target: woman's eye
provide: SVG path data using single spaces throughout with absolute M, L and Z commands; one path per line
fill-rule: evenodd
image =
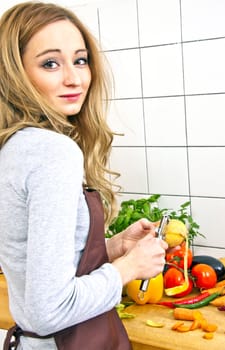
M 42 66 L 47 69 L 52 69 L 57 68 L 58 64 L 55 62 L 57 61 L 51 60 L 50 59 L 46 61 Z
M 88 58 L 84 57 L 81 57 L 77 59 L 76 58 L 75 63 L 77 65 L 87 65 L 88 63 Z

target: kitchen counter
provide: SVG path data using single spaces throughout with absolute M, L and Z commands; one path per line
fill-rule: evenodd
M 208 322 L 217 324 L 218 328 L 214 335 L 214 339 L 207 340 L 202 337 L 204 333 L 203 331 L 199 329 L 183 333 L 171 330 L 172 325 L 177 321 L 174 318 L 172 309 L 163 306 L 151 304 L 139 305 L 134 304 L 126 308 L 126 312 L 133 313 L 135 317 L 131 319 L 123 319 L 123 322 L 133 346 L 133 350 L 211 350 L 225 350 L 225 312 L 218 311 L 216 307 L 212 306 L 207 306 L 199 309 L 207 320 Z M 164 327 L 160 328 L 149 327 L 144 323 L 148 320 L 164 323 Z M 191 321 L 183 321 L 189 325 Z
M 218 325 L 218 329 L 215 333 L 214 338 L 210 340 L 203 339 L 203 331 L 199 329 L 185 333 L 181 333 L 171 330 L 171 326 L 175 323 L 172 312 L 172 310 L 166 307 L 152 304 L 140 305 L 135 305 L 135 304 L 126 308 L 126 312 L 135 314 L 135 317 L 131 319 L 123 319 L 123 322 L 133 346 L 133 350 L 205 350 L 225 350 L 225 312 L 221 312 L 211 305 L 200 309 L 205 317 L 210 323 L 214 323 Z M 7 329 L 11 327 L 14 323 L 14 322 L 8 308 L 8 298 L 7 287 L 4 275 L 0 275 L 0 328 Z M 145 323 L 148 319 L 159 322 L 159 321 L 164 323 L 164 327 L 160 328 L 155 328 L 147 326 Z

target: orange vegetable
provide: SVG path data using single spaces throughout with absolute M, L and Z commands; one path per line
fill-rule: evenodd
M 210 295 L 216 293 L 220 293 L 221 295 L 225 295 L 225 288 L 221 288 L 221 286 L 215 286 L 215 287 L 207 289 L 202 289 L 201 292 L 202 293 L 208 292 Z
M 216 331 L 218 327 L 216 324 L 210 324 L 206 322 L 207 323 L 202 326 L 202 330 L 206 332 L 212 333 Z
M 196 319 L 194 320 L 193 321 L 191 325 L 190 328 L 191 331 L 197 329 L 201 328 L 201 321 Z
M 198 310 L 197 310 L 182 308 L 178 307 L 180 308 L 175 308 L 173 311 L 174 318 L 176 319 L 183 320 L 187 320 L 191 321 L 198 320 L 202 319 L 203 317 L 202 313 Z
M 190 331 L 190 326 L 182 325 L 176 328 L 178 329 L 175 329 L 179 332 L 186 332 Z
M 211 305 L 219 307 L 221 306 L 225 306 L 225 295 L 218 297 L 209 303 L 211 304 Z
M 225 280 L 221 280 L 223 281 L 220 281 L 216 283 L 216 287 L 220 287 L 225 286 Z
M 204 339 L 209 339 L 207 340 L 213 339 L 214 335 L 213 333 L 205 333 L 203 336 Z
M 173 330 L 177 330 L 177 328 L 185 324 L 183 323 L 185 322 L 179 321 L 178 321 L 170 328 Z

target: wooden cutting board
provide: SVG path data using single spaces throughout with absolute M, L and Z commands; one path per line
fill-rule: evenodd
M 176 322 L 173 317 L 172 310 L 164 306 L 147 304 L 145 305 L 132 305 L 126 308 L 126 312 L 132 313 L 136 315 L 136 317 L 132 319 L 123 319 L 123 323 L 126 329 L 133 346 L 133 350 L 211 350 L 225 350 L 225 312 L 218 311 L 216 307 L 211 306 L 207 306 L 200 309 L 205 318 L 211 323 L 217 324 L 218 328 L 214 335 L 214 339 L 208 340 L 204 339 L 203 336 L 204 332 L 200 329 L 183 333 L 171 330 L 172 325 Z M 147 326 L 145 323 L 148 319 L 158 322 L 164 322 L 164 328 L 155 328 Z M 190 324 L 188 320 L 184 323 Z

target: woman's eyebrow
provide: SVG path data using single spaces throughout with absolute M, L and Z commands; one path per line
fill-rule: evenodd
M 37 55 L 35 56 L 38 57 L 39 57 L 49 53 L 55 52 L 59 53 L 62 51 L 59 49 L 48 49 L 43 51 Z M 88 50 L 86 49 L 79 49 L 75 51 L 75 54 L 81 53 L 83 52 L 88 53 Z

